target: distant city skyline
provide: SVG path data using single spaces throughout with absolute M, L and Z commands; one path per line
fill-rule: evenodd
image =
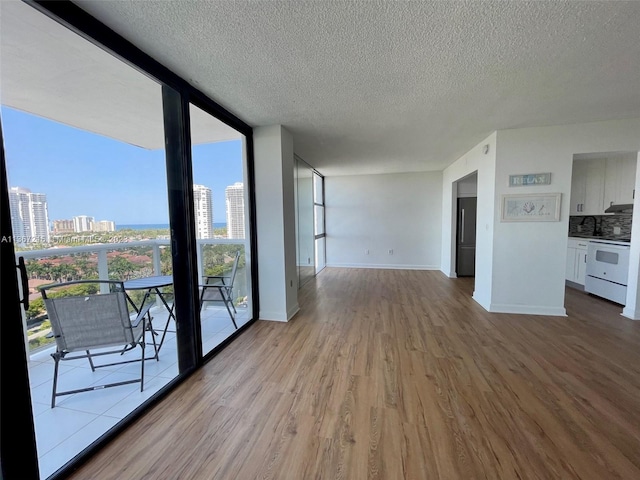
M 69 219 L 48 219 L 46 193 L 33 193 L 28 189 L 18 186 L 10 188 L 10 204 L 12 227 L 15 236 L 28 237 L 31 232 L 36 232 L 35 236 L 43 242 L 50 242 L 50 235 L 91 232 L 111 232 L 116 231 L 116 225 L 114 221 L 108 220 L 95 220 L 95 217 L 87 215 L 77 215 Z M 234 239 L 245 239 L 244 186 L 243 182 L 237 182 L 225 188 L 225 222 L 214 222 L 213 214 L 212 190 L 204 185 L 193 184 L 194 208 L 196 215 L 196 230 L 197 238 L 207 239 L 214 238 L 214 230 L 222 225 L 227 228 L 227 238 Z M 161 225 L 159 224 L 128 224 L 137 226 L 144 225 Z M 37 231 L 35 225 L 39 225 Z M 36 202 L 30 200 L 35 198 Z
M 93 217 L 113 221 L 116 225 L 137 224 L 168 224 L 168 199 L 165 158 L 165 150 L 149 150 L 3 106 L 1 108 L 9 185 L 19 185 L 32 191 L 46 194 L 48 206 L 48 220 L 69 219 L 86 213 Z M 207 185 L 212 190 L 213 218 L 223 223 L 226 219 L 225 187 L 243 180 L 243 148 L 241 140 L 192 146 L 194 184 Z M 90 205 L 91 209 L 79 209 L 83 205 Z

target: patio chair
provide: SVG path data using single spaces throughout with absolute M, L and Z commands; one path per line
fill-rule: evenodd
M 240 251 L 236 251 L 231 271 L 229 276 L 203 276 L 204 283 L 201 286 L 200 305 L 201 311 L 205 302 L 222 302 L 225 306 L 236 330 L 238 328 L 235 319 L 237 312 L 233 302 L 233 288 L 238 265 L 240 256 Z
M 140 311 L 132 321 L 129 313 L 123 282 L 108 280 L 82 280 L 49 285 L 40 288 L 56 344 L 56 351 L 50 355 L 55 359 L 51 408 L 55 407 L 56 397 L 140 382 L 140 391 L 144 390 L 145 330 L 149 328 L 148 320 L 150 305 Z M 77 389 L 57 392 L 60 361 L 80 360 L 87 359 L 93 373 L 98 368 L 140 361 L 140 378 L 124 381 L 95 385 Z M 93 359 L 107 355 L 118 355 L 119 360 L 109 363 L 96 365 Z M 122 360 L 123 354 L 140 346 L 140 357 Z M 94 293 L 86 293 L 87 289 L 76 288 L 75 291 L 67 287 L 78 287 L 91 284 L 95 285 Z M 100 285 L 108 285 L 108 293 L 100 293 Z

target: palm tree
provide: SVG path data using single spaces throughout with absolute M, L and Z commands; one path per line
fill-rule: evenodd
M 110 272 L 109 277 L 113 279 L 126 280 L 130 279 L 132 272 L 136 270 L 136 265 L 124 257 L 119 255 L 114 258 L 110 262 L 108 267 Z

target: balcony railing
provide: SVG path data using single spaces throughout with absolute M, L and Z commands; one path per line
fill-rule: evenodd
M 16 252 L 16 264 L 19 257 L 23 257 L 25 261 L 34 260 L 52 259 L 87 254 L 92 254 L 92 263 L 95 267 L 97 255 L 97 279 L 119 278 L 124 275 L 121 273 L 110 271 L 109 253 L 125 250 L 133 250 L 148 247 L 151 251 L 151 260 L 145 266 L 134 271 L 128 272 L 123 280 L 152 275 L 171 275 L 171 264 L 163 265 L 161 258 L 162 249 L 170 248 L 170 239 L 150 239 L 146 240 L 115 243 L 98 243 L 87 245 L 23 251 Z M 206 248 L 220 245 L 239 245 L 242 252 L 242 264 L 244 264 L 244 252 L 246 252 L 246 241 L 242 239 L 219 239 L 197 239 L 198 253 L 198 275 L 200 279 L 214 265 L 210 262 L 205 266 Z M 243 297 L 248 294 L 250 280 L 240 272 L 237 279 L 238 287 L 234 290 Z M 23 326 L 27 343 L 27 351 L 29 351 L 27 314 L 23 312 Z M 75 279 L 85 279 L 80 275 L 75 275 Z M 76 261 L 65 262 L 73 266 Z M 87 278 L 96 278 L 95 269 L 93 275 Z M 52 284 L 57 279 L 49 278 Z M 20 295 L 25 295 L 21 290 Z

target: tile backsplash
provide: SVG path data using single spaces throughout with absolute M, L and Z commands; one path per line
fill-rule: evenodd
M 632 215 L 623 214 L 621 215 L 610 215 L 594 216 L 600 224 L 603 236 L 618 235 L 618 233 L 614 231 L 614 227 L 620 227 L 620 231 L 619 235 L 629 236 L 631 235 Z M 575 216 L 571 216 L 569 223 L 569 237 L 573 234 L 587 234 L 593 232 L 594 228 L 594 217 Z M 585 220 L 580 232 L 578 227 L 584 218 Z

